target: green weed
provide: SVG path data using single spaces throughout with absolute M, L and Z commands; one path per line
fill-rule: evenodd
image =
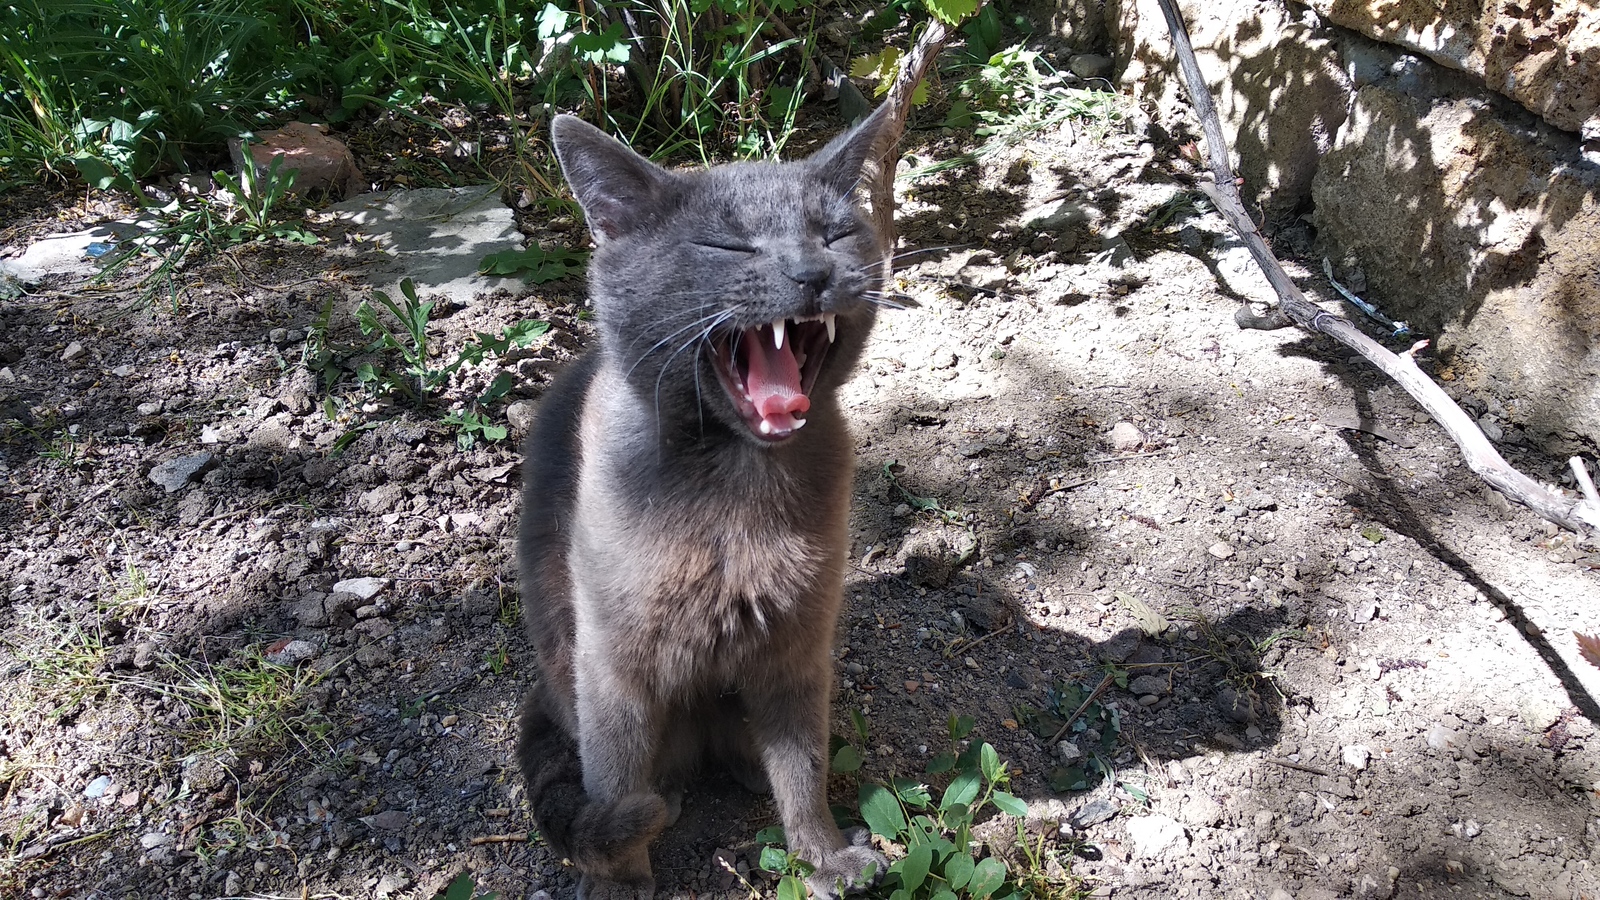
M 470 873 L 463 872 L 459 875 L 442 891 L 435 895 L 434 900 L 496 900 L 497 895 L 493 892 L 485 893 L 477 893 L 477 887 Z

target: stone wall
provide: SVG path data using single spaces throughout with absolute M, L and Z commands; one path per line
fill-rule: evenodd
M 1381 0 L 1311 0 L 1309 7 L 1272 0 L 1187 0 L 1181 3 L 1205 78 L 1216 97 L 1247 198 L 1260 204 L 1270 231 L 1310 209 L 1319 251 L 1348 277 L 1366 285 L 1368 299 L 1435 340 L 1451 375 L 1487 403 L 1493 426 L 1563 454 L 1600 444 L 1600 9 L 1593 0 Z M 1118 63 L 1120 84 L 1155 110 L 1177 110 L 1183 92 L 1163 20 L 1154 0 L 1107 0 L 1104 28 Z

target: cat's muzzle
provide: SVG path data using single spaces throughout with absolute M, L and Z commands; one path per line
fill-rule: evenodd
M 832 312 L 818 315 L 775 320 L 752 328 L 717 333 L 712 337 L 714 365 L 719 381 L 752 435 L 763 441 L 776 443 L 788 438 L 805 425 L 804 414 L 810 409 L 810 395 L 837 331 L 836 316 Z

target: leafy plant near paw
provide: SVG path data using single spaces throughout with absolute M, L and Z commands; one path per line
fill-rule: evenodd
M 1066 886 L 1043 874 L 1049 852 L 1042 838 L 1030 846 L 1019 826 L 1020 865 L 996 855 L 982 855 L 973 828 L 990 807 L 1022 819 L 1028 812 L 1027 804 L 1007 790 L 1012 772 L 990 743 L 968 740 L 976 723 L 971 717 L 951 715 L 946 725 L 950 748 L 935 755 L 925 767 L 924 778 L 895 777 L 886 782 L 862 781 L 858 789 L 860 816 L 872 833 L 901 850 L 872 895 L 893 900 L 1006 900 L 1038 896 L 1061 896 Z M 802 889 L 806 866 L 781 846 L 781 829 L 766 829 L 757 838 L 762 845 L 761 868 L 780 876 L 778 896 L 783 897 L 785 883 Z M 861 755 L 853 743 L 836 737 L 832 749 L 832 771 L 853 775 L 861 767 Z M 867 737 L 866 720 L 857 712 L 851 713 L 856 737 L 864 744 Z

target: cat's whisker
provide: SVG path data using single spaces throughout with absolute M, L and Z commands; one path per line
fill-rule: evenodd
M 656 379 L 654 398 L 657 421 L 660 422 L 660 398 L 662 382 L 670 370 L 673 360 L 691 346 L 696 348 L 694 369 L 697 401 L 699 397 L 699 368 L 698 364 L 700 349 L 704 347 L 713 332 L 735 314 L 738 309 L 730 309 L 701 321 L 707 321 L 706 327 L 688 339 L 670 354 L 663 363 Z M 703 409 L 703 405 L 697 402 L 697 407 Z
M 689 342 L 702 339 L 719 325 L 725 322 L 739 311 L 737 307 L 701 317 L 665 336 L 641 354 L 625 372 L 625 377 L 631 376 L 634 370 L 650 356 L 681 335 L 700 329 L 697 337 L 691 338 Z M 679 349 L 669 356 L 669 360 L 684 348 Z

